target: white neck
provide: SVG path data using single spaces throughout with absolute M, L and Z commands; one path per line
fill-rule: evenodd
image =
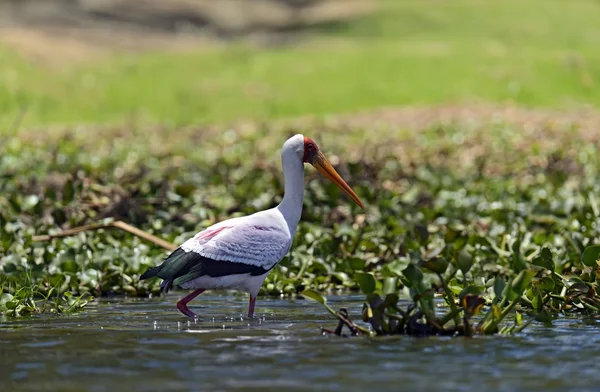
M 282 201 L 277 208 L 282 214 L 288 225 L 292 237 L 295 236 L 297 226 L 300 220 L 303 206 L 304 186 L 304 164 L 295 153 L 291 152 L 282 154 L 283 171 L 285 184 L 284 196 Z

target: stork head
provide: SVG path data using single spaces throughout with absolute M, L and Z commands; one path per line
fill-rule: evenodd
M 330 180 L 349 196 L 354 202 L 362 208 L 364 208 L 364 205 L 358 196 L 346 182 L 344 181 L 321 151 L 317 144 L 311 139 L 302 135 L 295 135 L 284 144 L 284 148 L 289 144 L 293 146 L 299 158 L 301 158 L 304 163 L 308 163 L 315 167 L 320 173 Z

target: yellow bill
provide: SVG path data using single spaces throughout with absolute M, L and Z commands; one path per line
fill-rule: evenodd
M 320 173 L 329 179 L 342 190 L 358 205 L 362 208 L 365 208 L 362 202 L 358 196 L 351 188 L 341 177 L 336 171 L 321 151 L 317 151 L 316 155 L 312 164 Z

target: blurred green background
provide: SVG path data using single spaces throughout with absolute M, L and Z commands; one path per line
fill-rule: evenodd
M 2 129 L 51 125 L 137 123 L 189 124 L 230 122 L 244 119 L 261 120 L 293 116 L 340 113 L 386 106 L 491 103 L 567 108 L 599 105 L 600 51 L 600 2 L 593 0 L 476 1 L 472 0 L 404 0 L 356 1 L 345 0 L 196 1 L 115 1 L 89 0 L 76 3 L 57 0 L 10 2 L 0 0 L 0 105 L 0 125 Z

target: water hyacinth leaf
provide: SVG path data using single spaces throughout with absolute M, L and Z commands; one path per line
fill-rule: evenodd
M 588 285 L 581 281 L 577 281 L 568 287 L 567 291 L 567 295 L 571 297 L 575 297 L 581 295 L 585 295 L 589 292 L 590 288 Z
M 523 270 L 513 279 L 511 289 L 514 294 L 520 297 L 527 288 L 528 288 L 535 273 L 530 270 Z
M 65 182 L 63 189 L 63 201 L 66 205 L 67 204 L 74 200 L 75 191 L 75 187 L 72 179 L 70 179 Z
M 326 305 L 327 301 L 325 296 L 321 295 L 318 291 L 311 289 L 306 289 L 299 293 L 302 296 L 306 298 L 314 300 L 324 305 Z
M 396 306 L 399 300 L 399 298 L 398 294 L 394 293 L 389 293 L 391 294 L 387 294 L 384 300 L 384 306 L 387 308 Z
M 513 285 L 513 279 L 506 284 L 501 297 L 505 298 L 509 301 L 513 301 L 521 296 L 521 294 L 516 294 L 514 290 L 512 289 Z
M 423 278 L 423 274 L 414 264 L 410 264 L 404 269 L 403 273 L 404 277 L 408 280 L 409 284 L 409 286 L 414 288 L 417 284 L 421 282 Z
M 5 306 L 6 303 L 13 300 L 14 296 L 12 294 L 8 293 L 0 293 L 0 306 Z
M 505 289 L 506 285 L 506 283 L 502 278 L 501 276 L 496 276 L 494 282 L 494 293 L 496 298 L 501 298 Z
M 388 275 L 390 276 L 402 276 L 404 271 L 410 263 L 410 260 L 407 258 L 403 258 L 398 260 L 397 260 L 387 264 L 384 267 L 384 273 L 390 274 Z
M 554 265 L 551 259 L 550 260 L 546 259 L 541 256 L 540 256 L 533 258 L 532 264 L 549 270 L 553 270 L 554 269 Z
M 364 269 L 366 265 L 366 260 L 363 258 L 356 257 L 352 257 L 348 259 L 348 261 L 349 265 L 352 270 L 359 270 L 359 271 Z
M 596 245 L 592 246 L 586 247 L 581 257 L 581 261 L 584 265 L 589 266 L 597 266 L 599 258 L 600 258 L 600 245 Z
M 500 307 L 496 305 L 492 305 L 492 316 L 494 320 L 498 320 L 501 316 L 501 309 Z
M 446 244 L 448 244 L 452 243 L 460 236 L 460 232 L 452 229 L 448 229 L 448 230 L 444 236 L 444 240 Z
M 357 282 L 361 290 L 365 294 L 370 294 L 374 292 L 376 288 L 376 282 L 375 278 L 372 274 L 368 273 L 364 273 L 356 273 L 354 276 L 355 281 Z
M 429 260 L 425 260 L 420 263 L 420 266 L 425 268 L 432 272 L 439 274 L 444 274 L 449 264 L 443 257 L 435 257 Z
M 468 241 L 468 237 L 466 236 L 459 236 L 459 237 L 455 239 L 452 245 L 453 249 L 458 250 L 463 249 L 466 245 Z
M 544 260 L 552 262 L 553 257 L 552 253 L 550 249 L 546 247 L 543 247 L 541 251 L 541 256 Z
M 521 252 L 521 239 L 517 239 L 513 244 L 512 249 L 513 252 L 512 257 L 512 266 L 513 270 L 518 271 L 522 271 L 526 269 L 527 268 L 527 264 Z
M 79 269 L 76 261 L 72 259 L 63 262 L 61 265 L 62 270 L 66 273 L 77 273 Z
M 179 184 L 175 186 L 175 192 L 181 196 L 186 197 L 187 197 L 191 196 L 196 189 L 196 185 L 189 183 L 187 184 Z
M 459 252 L 459 253 L 456 259 L 457 265 L 460 270 L 465 274 L 470 270 L 473 264 L 474 260 L 473 256 L 468 252 L 464 249 Z
M 33 209 L 39 202 L 40 200 L 38 196 L 36 195 L 29 195 L 24 198 L 22 204 L 21 202 L 21 207 L 23 211 L 29 211 Z
M 429 233 L 426 225 L 417 224 L 415 227 L 415 231 L 416 237 L 419 242 L 424 245 L 426 244 L 429 237 Z
M 541 311 L 536 314 L 535 319 L 536 321 L 548 324 L 551 323 L 552 319 L 552 317 L 546 309 L 542 309 Z
M 382 292 L 382 293 L 386 295 L 391 294 L 396 292 L 398 279 L 397 277 L 386 277 L 383 279 Z
M 532 306 L 534 310 L 539 311 L 542 309 L 543 305 L 543 301 L 540 292 L 537 292 L 533 298 L 531 302 L 532 302 Z
M 515 324 L 516 326 L 520 326 L 523 322 L 523 318 L 522 313 L 517 311 L 516 313 L 515 311 Z
M 454 294 L 459 294 L 463 289 L 463 287 L 461 283 L 460 284 L 456 278 L 452 278 L 448 283 L 448 287 L 453 293 Z
M 350 280 L 350 276 L 346 273 L 344 272 L 334 272 L 333 275 L 334 276 L 341 282 L 343 283 L 348 281 Z
M 542 291 L 550 292 L 551 291 L 555 288 L 555 280 L 548 276 L 541 278 L 534 281 L 533 284 L 536 288 Z

